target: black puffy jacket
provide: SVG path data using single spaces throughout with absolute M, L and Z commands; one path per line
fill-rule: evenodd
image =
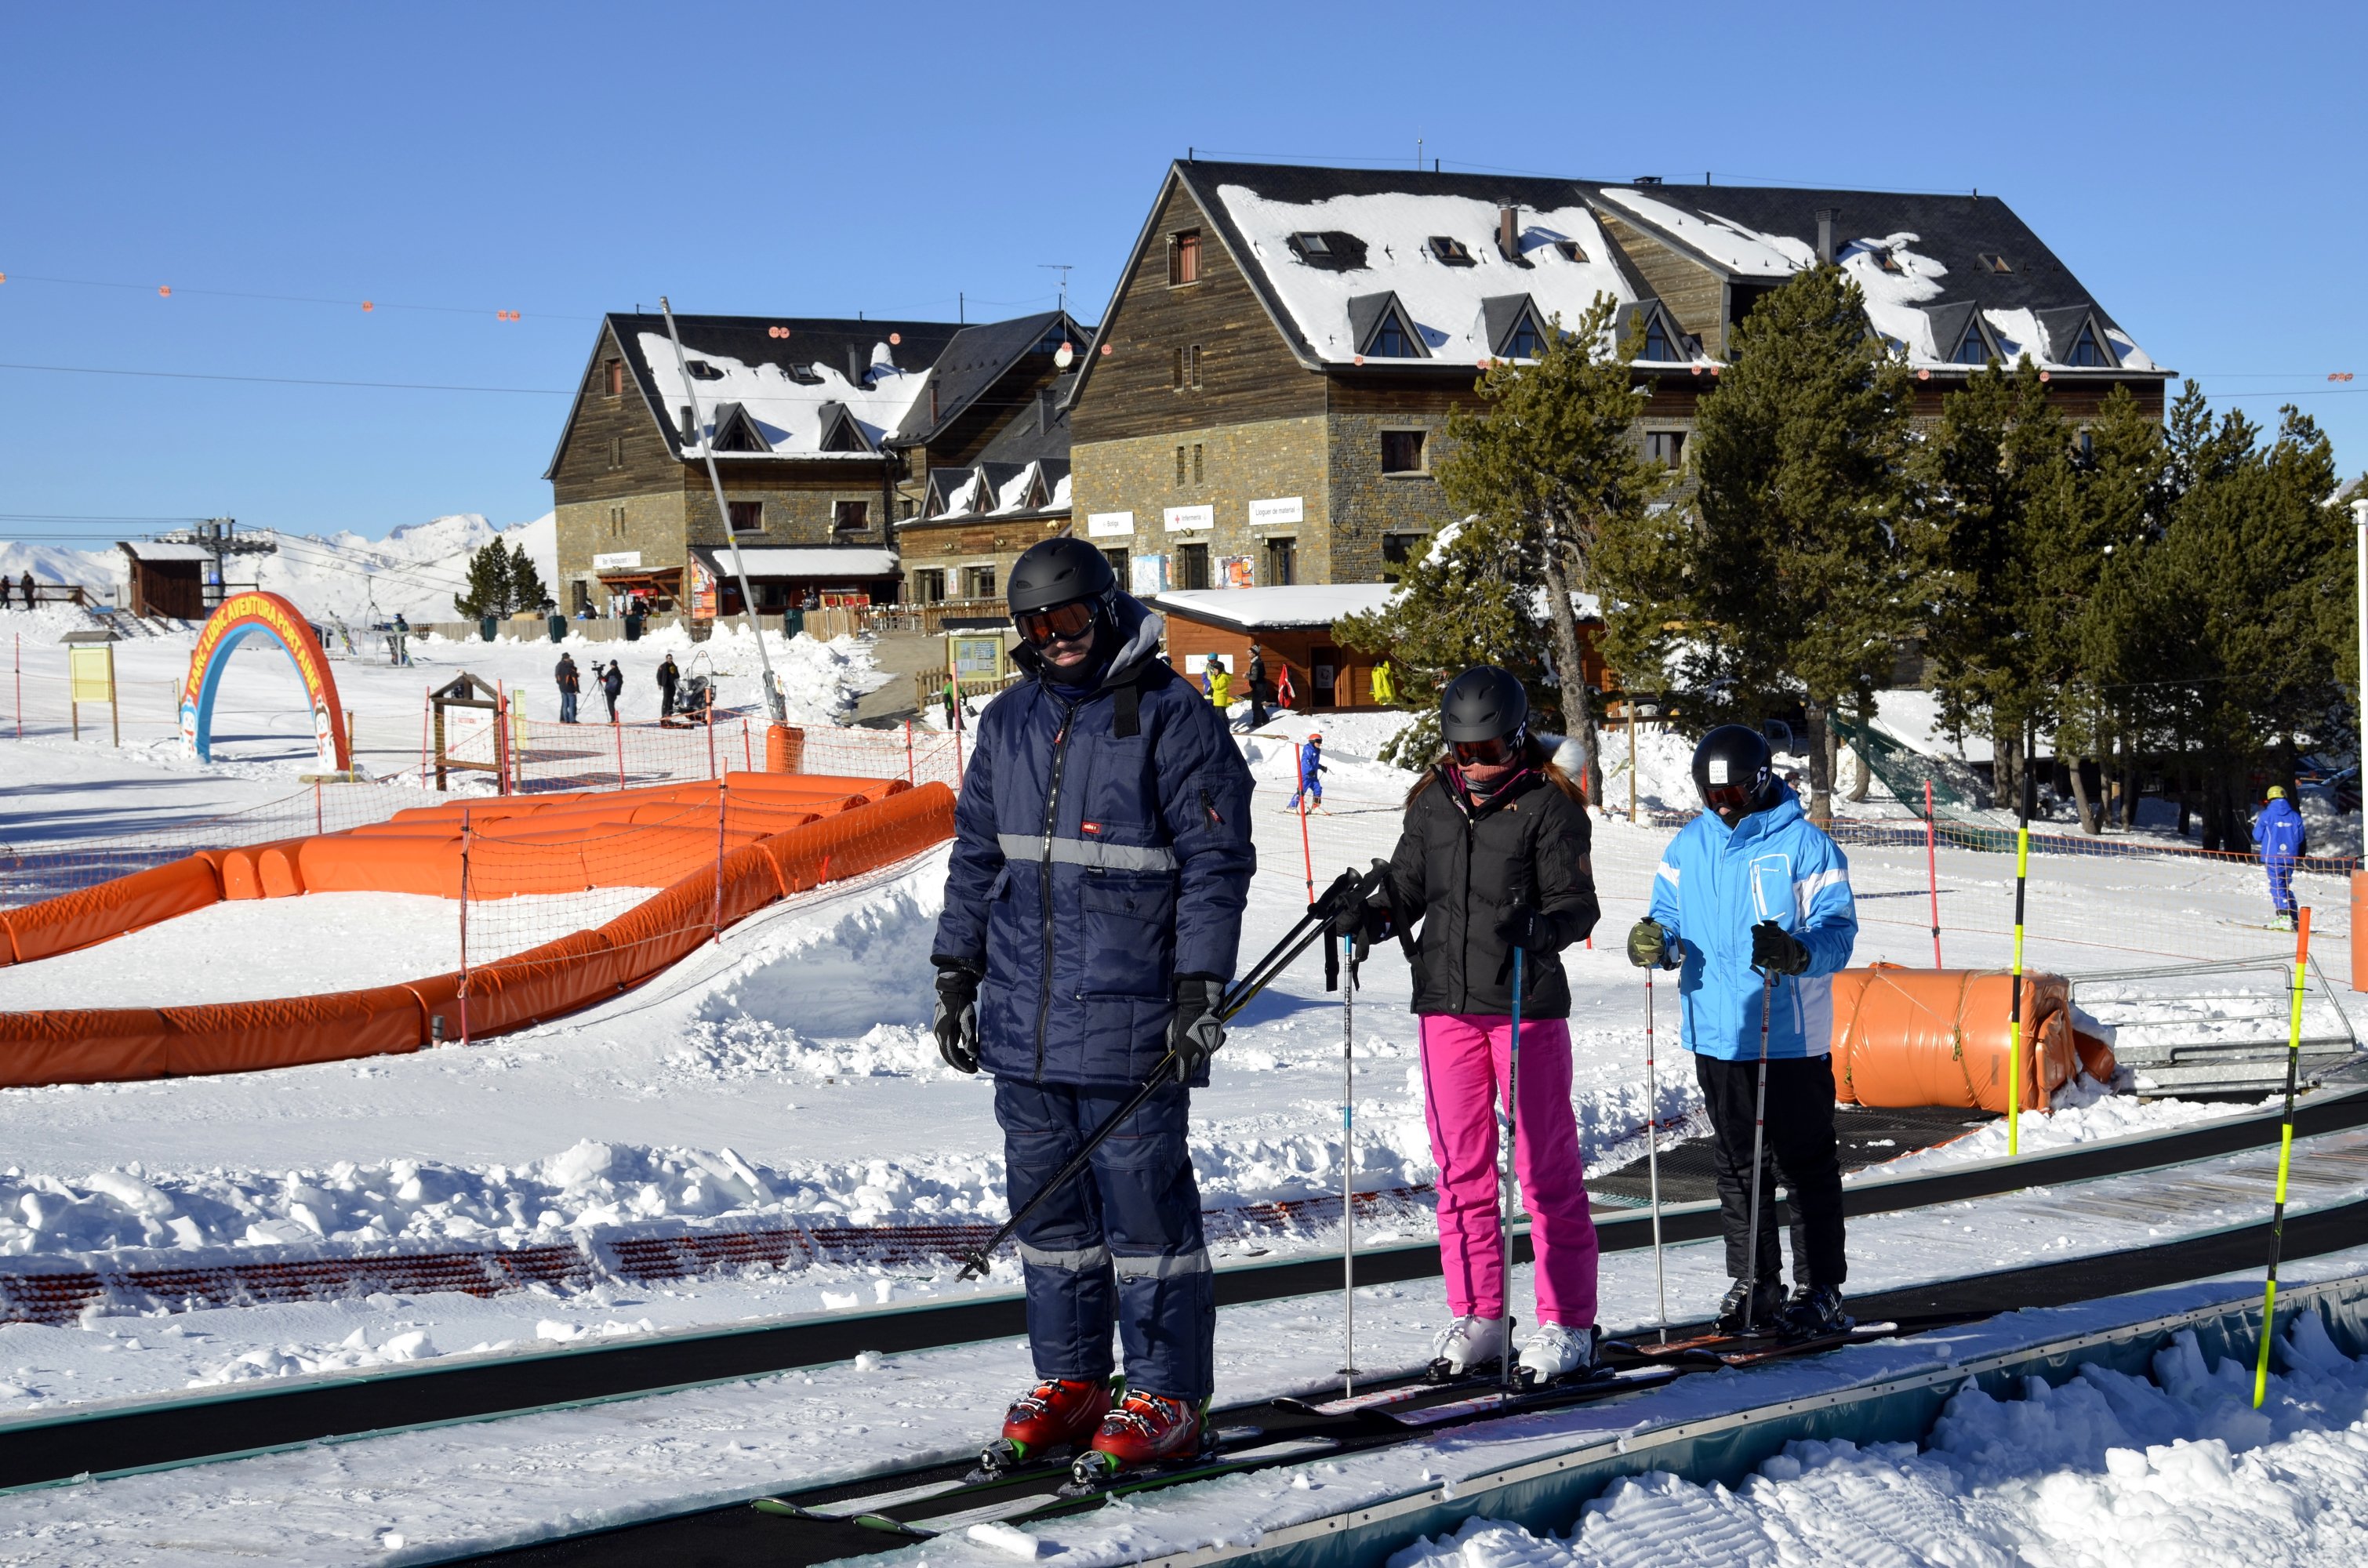
M 1553 950 L 1525 956 L 1521 1015 L 1526 1018 L 1567 1018 L 1571 994 L 1557 951 L 1589 936 L 1600 914 L 1589 858 L 1590 827 L 1584 809 L 1537 771 L 1523 773 L 1476 807 L 1442 767 L 1406 808 L 1403 833 L 1391 861 L 1391 899 L 1401 929 L 1415 926 L 1413 1012 L 1506 1017 L 1511 1010 L 1511 950 L 1495 926 L 1517 907 L 1533 909 L 1547 922 Z

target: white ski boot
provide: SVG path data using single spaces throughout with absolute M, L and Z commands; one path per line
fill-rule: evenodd
M 1507 1348 L 1508 1324 L 1505 1318 L 1488 1319 L 1468 1314 L 1458 1319 L 1435 1337 L 1433 1346 L 1435 1358 L 1426 1371 L 1427 1378 L 1435 1382 L 1452 1381 L 1484 1373 L 1499 1365 Z
M 1574 1327 L 1554 1323 L 1543 1324 L 1523 1348 L 1517 1364 L 1516 1378 L 1530 1387 L 1540 1387 L 1558 1381 L 1584 1378 L 1597 1371 L 1600 1330 L 1593 1326 Z

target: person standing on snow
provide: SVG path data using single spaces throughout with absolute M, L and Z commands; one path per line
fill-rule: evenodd
M 2291 930 L 2295 923 L 2297 907 L 2291 882 L 2298 859 L 2308 853 L 2305 824 L 2280 785 L 2269 789 L 2265 807 L 2252 824 L 2251 839 L 2266 869 L 2273 908 L 2273 926 Z
M 655 674 L 655 680 L 661 691 L 661 721 L 670 718 L 675 711 L 676 693 L 679 679 L 679 671 L 671 655 L 666 653 Z
M 577 703 L 580 691 L 580 677 L 578 669 L 570 653 L 563 652 L 554 671 L 560 701 L 560 722 L 571 724 L 577 722 Z
M 1588 937 L 1600 914 L 1589 860 L 1590 829 L 1581 791 L 1529 733 L 1527 692 L 1510 672 L 1484 665 L 1459 675 L 1441 693 L 1441 731 L 1447 747 L 1409 794 L 1383 900 L 1360 911 L 1367 940 L 1420 926 L 1409 947 L 1429 1132 L 1438 1172 L 1439 1233 L 1452 1322 L 1433 1345 L 1444 1376 L 1493 1368 L 1507 1349 L 1508 1294 L 1499 1224 L 1497 1110 L 1511 1061 L 1514 956 L 1522 955 L 1514 1165 L 1533 1233 L 1538 1325 L 1520 1356 L 1525 1380 L 1537 1384 L 1591 1371 L 1597 1364 L 1598 1239 L 1589 1214 L 1571 1097 L 1570 992 L 1558 952 Z
M 1210 700 L 1222 718 L 1226 714 L 1231 705 L 1233 677 L 1229 669 L 1212 656 L 1210 663 Z
M 1840 1171 L 1835 1149 L 1831 976 L 1848 965 L 1858 927 L 1847 859 L 1830 837 L 1807 820 L 1794 793 L 1774 776 L 1770 745 L 1757 731 L 1728 723 L 1710 730 L 1696 749 L 1691 773 L 1706 811 L 1683 826 L 1665 852 L 1653 884 L 1651 913 L 1629 934 L 1627 955 L 1636 966 L 1680 969 L 1681 1042 L 1692 1052 L 1709 1118 L 1731 1287 L 1718 1309 L 1722 1334 L 1768 1328 L 1803 1336 L 1845 1331 L 1840 1291 L 1847 1276 Z M 1774 1195 L 1780 1168 L 1793 1208 L 1793 1291 L 1788 1303 L 1782 1287 Z M 1751 1256 L 1753 1157 L 1763 1051 L 1766 1081 L 1765 1145 L 1758 1181 L 1757 1258 Z
M 1298 756 L 1298 786 L 1284 811 L 1301 811 L 1303 799 L 1307 800 L 1314 810 L 1329 814 L 1322 806 L 1323 787 L 1320 775 L 1328 769 L 1322 761 L 1323 733 L 1316 731 L 1310 733 Z
M 1269 713 L 1266 701 L 1267 677 L 1262 651 L 1257 642 L 1251 643 L 1246 673 L 1247 687 L 1247 699 L 1250 705 L 1249 722 L 1252 730 L 1261 729 L 1268 721 Z
M 610 661 L 601 676 L 601 687 L 609 710 L 609 721 L 612 725 L 620 722 L 618 706 L 623 688 L 623 679 L 620 661 Z
M 996 696 L 976 721 L 932 960 L 939 970 L 933 1032 L 950 1066 L 994 1075 L 996 1117 L 1006 1136 L 1008 1199 L 1015 1213 L 1164 1062 L 1172 1079 L 1095 1153 L 1091 1171 L 1050 1198 L 1018 1232 L 1037 1384 L 1011 1405 L 986 1469 L 1088 1443 L 1121 1468 L 1196 1453 L 1213 1382 L 1214 1284 L 1186 1134 L 1190 1088 L 1205 1085 L 1256 858 L 1247 824 L 1252 778 L 1221 717 L 1158 655 L 1162 619 L 1119 588 L 1105 556 L 1080 539 L 1056 538 L 1031 546 L 1014 566 L 1008 590 L 1025 678 Z M 1125 1398 L 1111 1407 L 1112 1320 L 1124 1347 Z

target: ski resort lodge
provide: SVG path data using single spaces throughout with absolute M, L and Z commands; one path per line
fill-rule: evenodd
M 1521 359 L 1608 294 L 1643 392 L 1635 437 L 1649 458 L 1683 471 L 1696 401 L 1717 381 L 1737 324 L 1786 278 L 1825 260 L 1843 267 L 1863 290 L 1870 328 L 1917 372 L 1920 418 L 1988 360 L 2034 359 L 2067 415 L 2078 421 L 2119 385 L 2159 418 L 2168 375 L 2003 201 L 1994 197 L 1586 181 L 1185 160 L 1167 170 L 1098 331 L 1056 312 L 986 324 L 710 316 L 678 317 L 698 415 L 660 316 L 604 318 L 552 461 L 562 609 L 604 608 L 626 596 L 700 619 L 742 609 L 723 547 L 738 539 L 759 612 L 807 602 L 903 603 L 922 627 L 1000 619 L 999 595 L 1017 554 L 1043 537 L 1082 529 L 1138 596 L 1162 597 L 1230 649 L 1260 616 L 1301 614 L 1302 605 L 1220 608 L 1226 591 L 1389 583 L 1452 516 L 1436 479 L 1451 415 L 1481 409 L 1475 375 L 1494 360 Z M 1310 686 L 1329 644 L 1314 623 L 1293 631 L 1295 680 Z M 1371 684 L 1333 665 L 1340 704 L 1366 701 Z M 704 462 L 713 454 L 729 517 L 717 514 Z

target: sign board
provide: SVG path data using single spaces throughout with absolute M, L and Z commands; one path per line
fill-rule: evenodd
M 1251 500 L 1248 508 L 1248 520 L 1252 527 L 1282 524 L 1294 524 L 1304 521 L 1303 496 L 1291 496 Z
M 1165 554 L 1133 554 L 1130 560 L 1130 591 L 1139 597 L 1167 592 L 1169 558 Z
M 113 701 L 114 696 L 113 665 L 110 645 L 71 647 L 69 654 L 72 701 L 101 703 Z
M 950 636 L 949 641 L 949 655 L 952 673 L 957 678 L 982 677 L 990 679 L 1000 676 L 1004 642 L 999 636 Z
M 1247 555 L 1236 555 L 1220 558 L 1216 563 L 1216 585 L 1227 588 L 1245 588 L 1256 586 L 1253 558 Z
M 1204 504 L 1199 506 L 1168 507 L 1164 509 L 1163 515 L 1166 531 L 1172 532 L 1213 528 L 1213 506 Z
M 687 566 L 689 613 L 694 619 L 712 619 L 717 612 L 717 584 L 715 575 L 695 553 L 689 557 Z
M 1135 529 L 1133 511 L 1088 514 L 1088 538 L 1131 537 Z
M 593 567 L 596 572 L 635 570 L 642 568 L 642 552 L 635 551 L 596 553 L 593 559 Z

